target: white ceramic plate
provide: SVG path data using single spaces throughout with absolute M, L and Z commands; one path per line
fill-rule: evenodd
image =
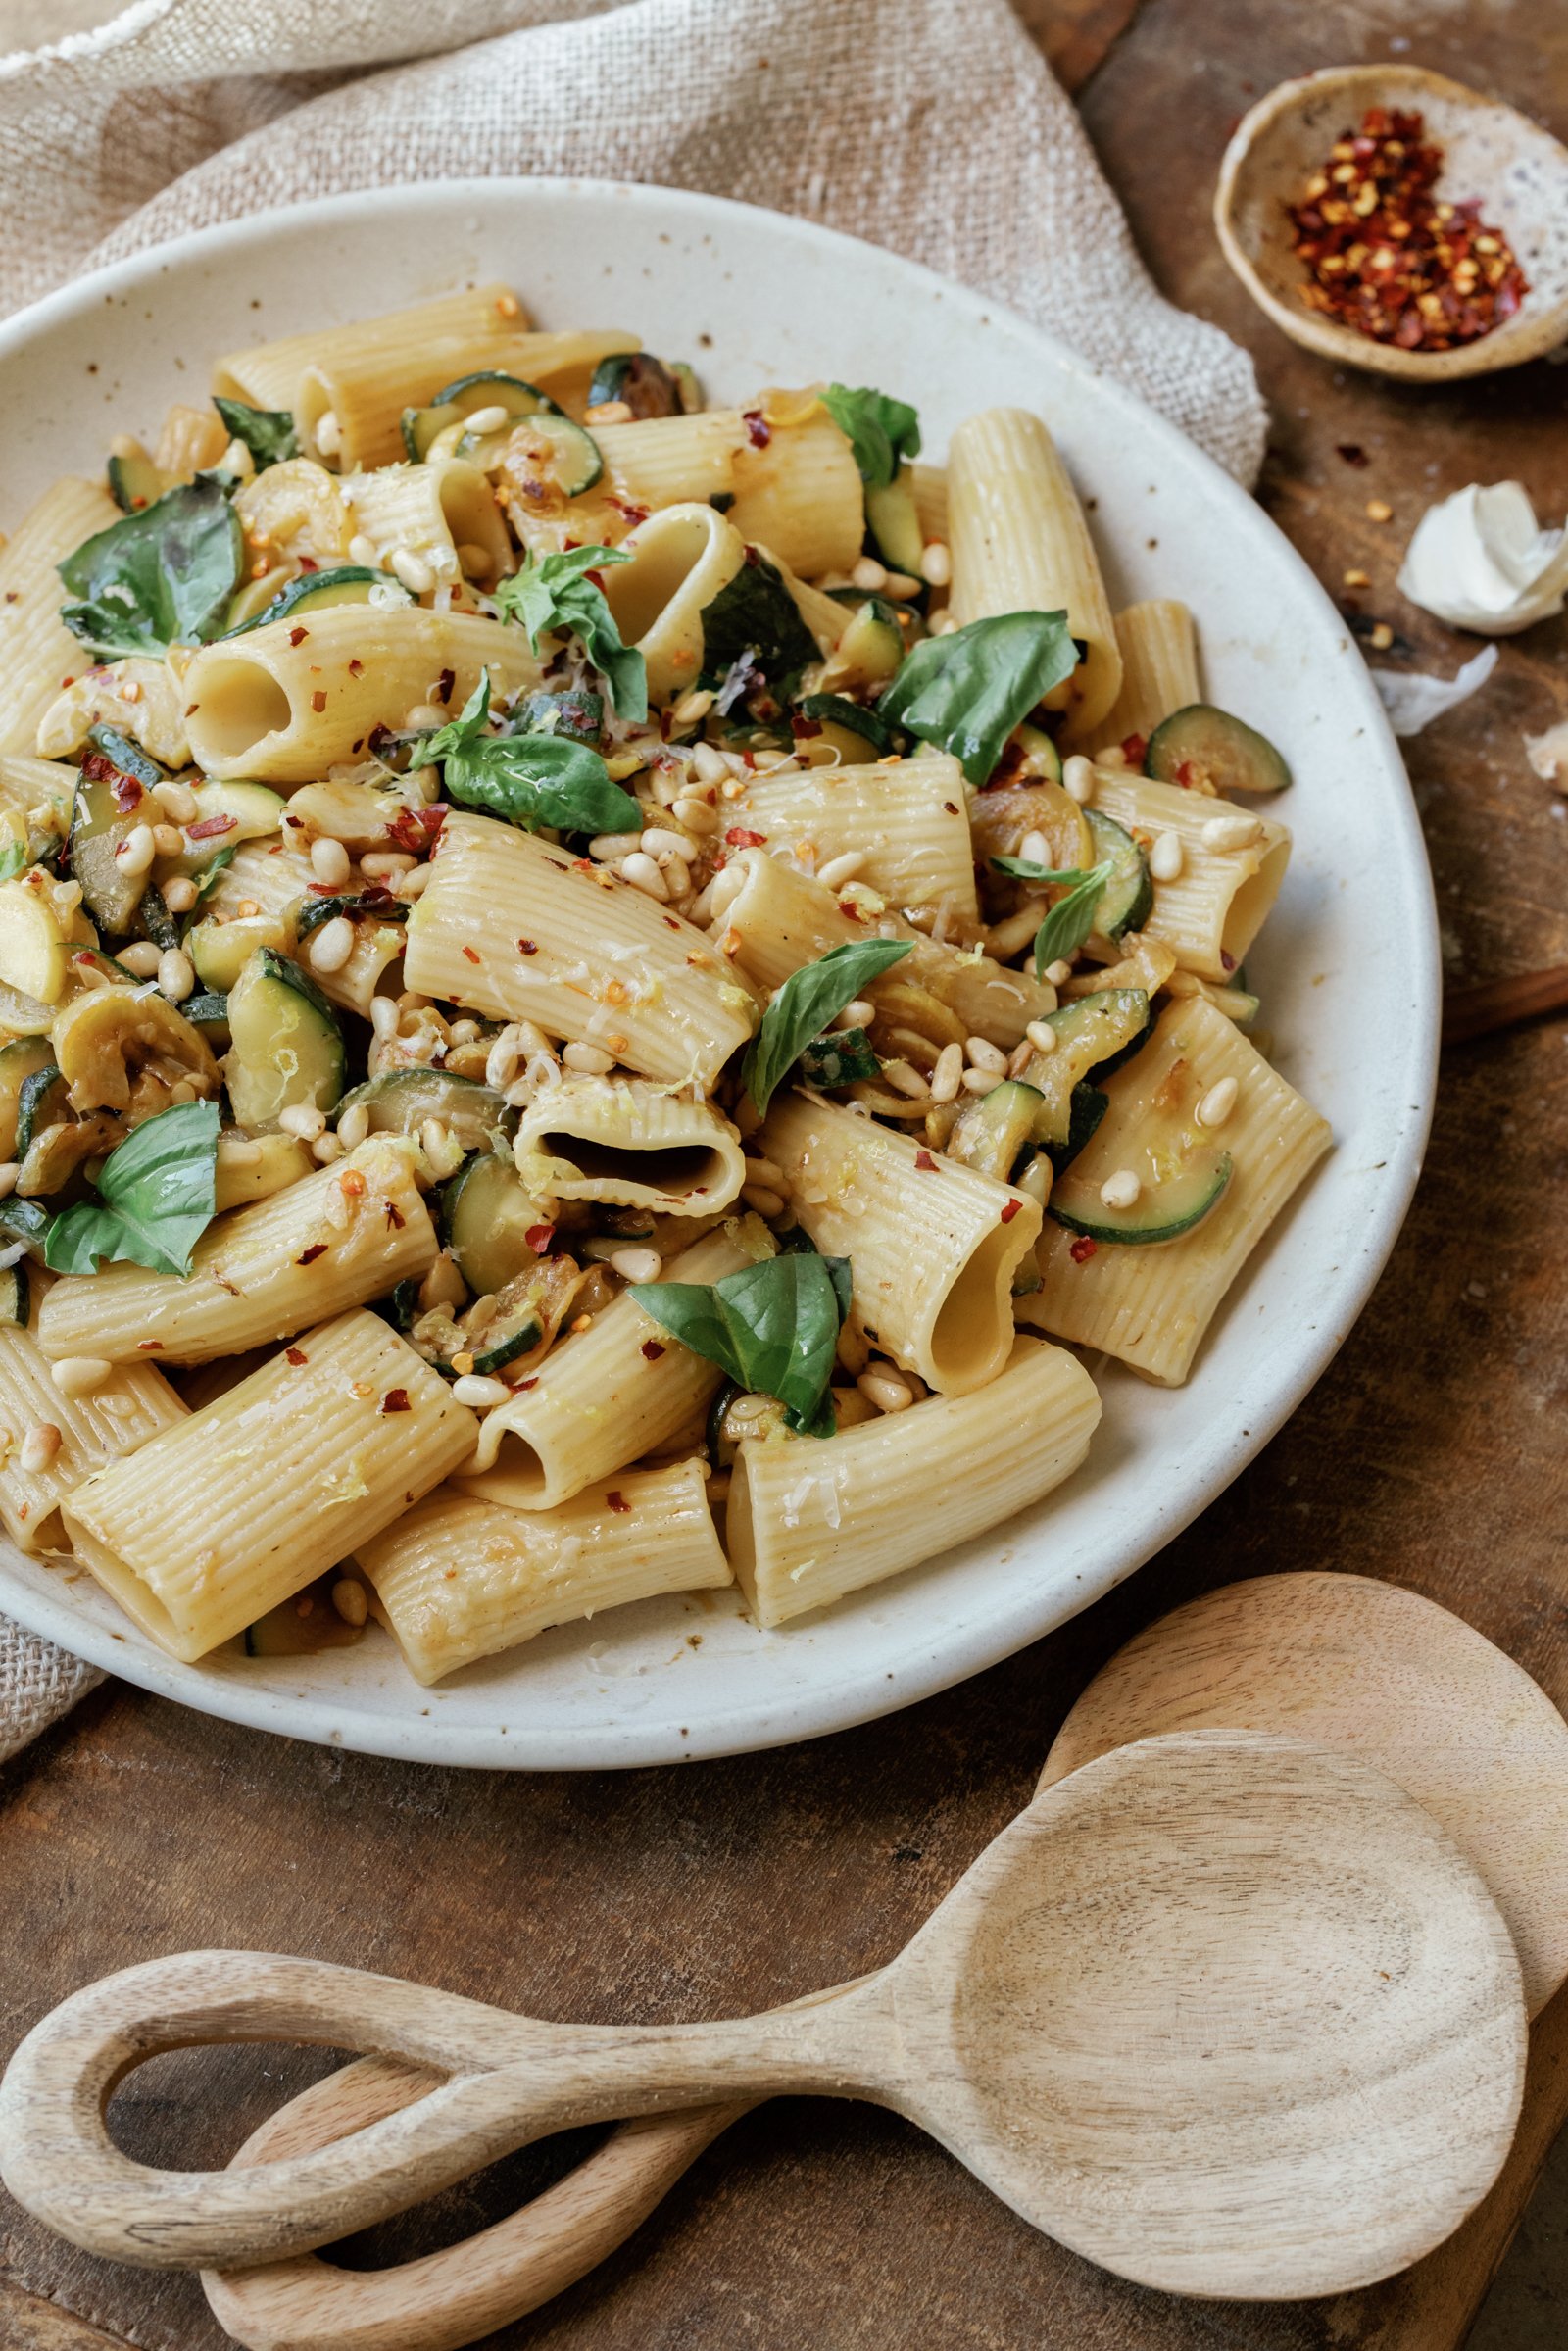
M 931 456 L 968 412 L 1006 401 L 1045 415 L 1087 496 L 1113 601 L 1179 595 L 1197 609 L 1208 693 L 1279 741 L 1298 778 L 1279 810 L 1295 830 L 1296 853 L 1279 906 L 1250 965 L 1284 1072 L 1332 1119 L 1337 1146 L 1236 1286 L 1183 1391 L 1154 1391 L 1113 1365 L 1096 1366 L 1105 1411 L 1088 1465 L 1057 1495 L 985 1539 L 784 1631 L 758 1632 L 728 1593 L 648 1602 L 553 1633 L 429 1691 L 408 1679 L 384 1636 L 317 1658 L 174 1665 L 128 1626 L 89 1578 L 0 1550 L 0 1603 L 24 1623 L 147 1689 L 265 1730 L 434 1763 L 529 1768 L 643 1765 L 765 1746 L 859 1723 L 969 1676 L 1059 1624 L 1127 1576 L 1220 1493 L 1296 1406 L 1348 1333 L 1394 1243 L 1417 1175 L 1435 1079 L 1439 977 L 1429 868 L 1401 762 L 1358 652 L 1322 589 L 1254 504 L 1176 431 L 1079 358 L 989 302 L 876 249 L 775 216 L 691 194 L 592 183 L 488 180 L 407 187 L 326 201 L 200 233 L 84 280 L 0 328 L 7 431 L 0 443 L 0 517 L 16 518 L 56 472 L 98 468 L 113 431 L 152 433 L 169 399 L 202 400 L 216 354 L 274 334 L 349 319 L 488 277 L 514 282 L 544 323 L 621 325 L 697 366 L 712 398 L 828 377 L 879 385 L 918 404 Z

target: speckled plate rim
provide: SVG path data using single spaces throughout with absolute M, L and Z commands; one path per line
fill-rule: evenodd
M 76 282 L 0 326 L 0 382 L 44 367 L 52 397 L 0 460 L 0 497 L 13 514 L 53 470 L 89 465 L 111 429 L 147 429 L 157 409 L 147 391 L 129 413 L 114 367 L 84 358 L 108 318 L 122 329 L 117 349 L 145 386 L 178 392 L 170 371 L 171 316 L 185 302 L 193 325 L 188 387 L 219 349 L 308 323 L 313 316 L 354 317 L 482 275 L 515 281 L 546 321 L 615 320 L 667 343 L 671 302 L 679 293 L 695 353 L 718 390 L 830 372 L 910 390 L 944 438 L 965 409 L 999 398 L 1037 402 L 1097 495 L 1118 600 L 1188 589 L 1200 614 L 1211 689 L 1264 727 L 1288 721 L 1298 780 L 1279 811 L 1298 829 L 1298 857 L 1258 960 L 1286 1063 L 1334 1121 L 1338 1147 L 1261 1248 L 1212 1330 L 1192 1382 L 1180 1391 L 1153 1390 L 1098 1362 L 1106 1415 L 1087 1466 L 1055 1496 L 977 1541 L 792 1628 L 760 1634 L 728 1594 L 686 1594 L 557 1630 L 509 1656 L 424 1690 L 381 1637 L 320 1658 L 176 1665 L 139 1636 L 86 1578 L 0 1546 L 0 1602 L 21 1623 L 144 1689 L 265 1732 L 444 1766 L 546 1770 L 634 1767 L 752 1750 L 853 1727 L 961 1681 L 1050 1632 L 1138 1568 L 1213 1500 L 1281 1426 L 1333 1357 L 1369 1296 L 1408 1210 L 1432 1115 L 1440 1013 L 1436 911 L 1424 845 L 1396 744 L 1345 623 L 1307 566 L 1249 496 L 1189 441 L 1092 365 L 984 297 L 822 227 L 707 196 L 590 180 L 437 181 L 332 198 L 196 232 Z M 247 329 L 235 285 L 298 259 L 293 307 L 253 301 Z M 160 338 L 157 368 L 126 357 L 149 327 Z M 1368 1001 L 1381 995 L 1377 1054 L 1366 1053 Z

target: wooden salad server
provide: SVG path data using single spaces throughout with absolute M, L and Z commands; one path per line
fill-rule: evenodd
M 1470 1862 L 1413 1799 L 1361 1757 L 1261 1733 L 1199 1729 L 1117 1748 L 1048 1788 L 987 1848 L 894 1963 L 833 1998 L 765 2015 L 694 2026 L 593 2028 L 541 2022 L 399 1982 L 303 1960 L 230 1952 L 188 1953 L 128 1970 L 65 2001 L 23 2041 L 0 2087 L 0 2168 L 14 2195 L 59 2232 L 95 2254 L 158 2267 L 240 2267 L 327 2243 L 398 2211 L 544 2133 L 632 2111 L 699 2106 L 724 2095 L 829 2092 L 882 2102 L 923 2126 L 1025 2219 L 1114 2273 L 1164 2290 L 1222 2297 L 1293 2298 L 1352 2289 L 1405 2267 L 1445 2238 L 1488 2191 L 1508 2151 L 1522 2093 L 1527 2031 L 1518 1961 L 1504 1921 Z M 218 2172 L 165 2171 L 130 2161 L 109 2141 L 103 2109 L 130 2066 L 172 2046 L 275 2037 L 351 2046 L 439 2069 L 450 2078 L 412 2105 L 317 2151 Z
M 1489 1885 L 1519 1952 L 1528 2009 L 1534 2017 L 1568 1977 L 1568 1723 L 1522 1669 L 1464 1621 L 1419 1594 L 1374 1580 L 1325 1571 L 1257 1578 L 1208 1593 L 1150 1627 L 1103 1667 L 1068 1714 L 1046 1764 L 1042 1788 L 1107 1748 L 1160 1732 L 1217 1725 L 1287 1733 L 1362 1753 L 1419 1801 L 1461 1846 Z M 239 2272 L 206 2272 L 203 2282 L 218 2321 L 250 2351 L 456 2351 L 560 2293 L 629 2237 L 688 2167 L 755 2099 L 624 2122 L 595 2153 L 544 2194 L 474 2236 L 418 2259 L 374 2272 L 348 2271 L 311 2254 Z M 340 2070 L 266 2120 L 236 2154 L 237 2166 L 319 2147 L 418 2098 L 443 2077 L 397 2060 L 362 2059 Z

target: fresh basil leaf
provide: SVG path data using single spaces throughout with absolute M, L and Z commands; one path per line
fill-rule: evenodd
M 10 880 L 22 871 L 32 861 L 29 857 L 28 845 L 25 840 L 15 840 L 0 851 L 0 881 Z
M 817 1037 L 861 989 L 910 951 L 911 942 L 874 939 L 844 944 L 789 976 L 766 1010 L 741 1065 L 743 1081 L 759 1113 L 765 1111 L 775 1091 L 808 1043 Z
M 442 761 L 446 799 L 486 811 L 530 831 L 543 827 L 591 834 L 641 830 L 643 818 L 639 803 L 612 781 L 599 753 L 567 736 L 541 734 L 495 736 L 482 733 L 489 714 L 490 683 L 485 672 L 459 716 L 427 738 L 417 752 L 417 762 Z
M 798 1064 L 802 1081 L 824 1091 L 843 1090 L 859 1082 L 877 1079 L 880 1073 L 880 1061 L 863 1028 L 857 1027 L 819 1036 L 806 1045 L 800 1053 Z
M 820 658 L 820 653 L 777 568 L 756 548 L 748 545 L 744 564 L 701 612 L 704 635 L 703 668 L 696 683 L 716 690 L 742 661 L 760 679 L 777 688 Z
M 805 697 L 797 707 L 801 717 L 834 724 L 853 732 L 869 742 L 878 753 L 891 754 L 896 748 L 895 734 L 876 709 L 835 694 L 819 693 Z
M 922 443 L 916 409 L 869 387 L 852 388 L 833 382 L 822 394 L 822 403 L 850 440 L 862 480 L 868 488 L 883 488 L 893 481 L 902 463 L 918 455 Z
M 633 1286 L 628 1295 L 682 1345 L 721 1368 L 746 1391 L 773 1396 L 785 1406 L 791 1426 L 804 1434 L 831 1435 L 833 1427 L 829 1383 L 849 1290 L 848 1260 L 824 1258 L 813 1251 L 786 1251 L 731 1274 L 712 1285 L 665 1283 Z
M 559 631 L 576 634 L 591 661 L 607 679 L 615 713 L 623 719 L 644 720 L 648 710 L 645 661 L 637 649 L 625 647 L 602 589 L 586 573 L 631 560 L 623 551 L 590 545 L 526 560 L 518 572 L 501 581 L 494 592 L 503 618 L 514 619 L 524 627 L 537 654 L 541 635 Z
M 1070 958 L 1093 931 L 1100 898 L 1115 867 L 1106 860 L 1088 870 L 1070 891 L 1048 911 L 1037 933 L 1033 951 L 1036 976 L 1041 977 L 1052 962 Z
M 530 694 L 521 708 L 513 713 L 513 731 L 554 735 L 599 747 L 604 735 L 604 705 L 602 697 L 583 685 L 552 691 L 541 690 Z
M 231 438 L 239 440 L 250 453 L 259 472 L 274 464 L 298 458 L 301 453 L 294 417 L 290 412 L 268 411 L 215 395 L 213 404 Z
M 989 861 L 996 870 L 1016 878 L 1047 884 L 1077 884 L 1085 878 L 1084 868 L 1054 869 L 1041 865 L 1033 860 L 1015 857 L 993 857 Z
M 236 845 L 231 845 L 218 851 L 211 860 L 196 879 L 195 903 L 199 904 L 211 891 L 221 873 L 232 863 L 237 853 Z
M 979 619 L 946 635 L 927 639 L 912 648 L 877 704 L 880 715 L 958 758 L 969 781 L 979 787 L 989 778 L 1011 732 L 1049 692 L 1071 675 L 1079 658 L 1063 612 L 1021 612 Z
M 190 1273 L 192 1247 L 215 1214 L 219 1109 L 215 1102 L 180 1103 L 144 1121 L 108 1157 L 97 1180 L 103 1205 L 81 1203 L 65 1209 L 52 1222 L 45 1243 L 45 1262 L 61 1273 L 95 1273 L 101 1261 L 128 1261 L 184 1277 Z
M 244 556 L 243 528 L 222 488 L 210 478 L 172 489 L 147 507 L 127 514 L 81 545 L 57 567 L 68 590 L 80 601 L 64 607 L 61 617 L 74 634 L 98 654 L 111 657 L 165 654 L 172 644 L 196 645 L 219 633 L 241 575 Z

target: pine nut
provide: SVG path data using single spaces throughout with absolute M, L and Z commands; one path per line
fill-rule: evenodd
M 307 958 L 314 969 L 325 975 L 343 969 L 353 953 L 355 944 L 354 926 L 347 917 L 340 915 L 333 917 L 313 934 L 308 944 Z
M 353 1578 L 345 1577 L 337 1580 L 332 1586 L 331 1598 L 334 1611 L 344 1623 L 357 1628 L 366 1624 L 368 1612 L 368 1596 L 363 1586 Z
M 1199 1103 L 1196 1113 L 1198 1124 L 1210 1129 L 1219 1127 L 1228 1120 L 1236 1104 L 1239 1091 L 1238 1081 L 1234 1075 L 1226 1075 L 1206 1092 Z
M 928 585 L 940 587 L 949 585 L 952 575 L 951 551 L 946 543 L 939 540 L 929 542 L 924 548 L 920 562 L 920 575 Z
M 44 1421 L 30 1427 L 24 1440 L 20 1456 L 20 1466 L 26 1474 L 37 1474 L 43 1470 L 60 1450 L 63 1441 L 62 1432 L 56 1424 Z
M 392 552 L 390 566 L 397 577 L 412 594 L 417 596 L 430 592 L 436 585 L 435 573 L 429 564 L 410 549 L 398 548 Z
M 680 725 L 696 724 L 706 717 L 712 708 L 715 697 L 712 691 L 705 688 L 691 690 L 675 704 L 671 714 L 674 722 Z
M 1051 861 L 1049 845 L 1043 833 L 1038 830 L 1031 830 L 1024 835 L 1019 845 L 1017 855 L 1020 859 L 1049 868 Z
M 678 822 L 691 834 L 707 836 L 717 830 L 720 822 L 717 810 L 703 800 L 688 795 L 675 800 L 671 812 Z
M 714 927 L 724 921 L 731 907 L 744 890 L 747 876 L 744 868 L 732 863 L 716 875 L 708 892 L 710 920 Z
M 646 1248 L 631 1248 L 614 1250 L 608 1259 L 611 1268 L 630 1284 L 654 1283 L 658 1280 L 662 1268 L 662 1257 L 657 1249 Z
M 342 1154 L 343 1147 L 335 1133 L 324 1133 L 311 1145 L 312 1154 L 318 1164 L 325 1165 L 332 1163 Z M 332 1215 L 329 1208 L 329 1221 L 346 1223 L 348 1218 L 346 1213 L 339 1217 Z
M 819 867 L 816 878 L 827 889 L 836 891 L 860 873 L 866 861 L 866 852 L 855 850 L 843 854 Z
M 638 850 L 625 857 L 620 866 L 620 872 L 625 880 L 660 902 L 666 902 L 669 894 L 663 876 L 652 857 Z
M 614 1066 L 613 1055 L 600 1048 L 584 1043 L 569 1043 L 564 1048 L 561 1058 L 564 1066 L 580 1074 L 607 1075 Z
M 189 957 L 181 949 L 165 950 L 160 956 L 157 977 L 160 991 L 171 1003 L 179 1004 L 188 999 L 195 987 L 194 967 Z
M 743 1188 L 742 1198 L 753 1210 L 765 1219 L 776 1219 L 782 1215 L 786 1204 L 784 1199 L 770 1188 L 760 1185 L 748 1185 Z
M 373 540 L 364 533 L 356 533 L 351 540 L 348 553 L 352 563 L 361 568 L 379 569 L 379 552 Z
M 505 1382 L 495 1377 L 469 1373 L 461 1376 L 454 1382 L 451 1393 L 453 1401 L 476 1410 L 488 1410 L 510 1400 L 511 1392 Z
M 1261 838 L 1263 829 L 1260 820 L 1253 816 L 1239 815 L 1211 819 L 1202 826 L 1201 837 L 1204 846 L 1211 850 L 1221 852 L 1242 850 L 1252 846 Z
M 481 580 L 491 577 L 496 569 L 494 559 L 487 548 L 475 542 L 463 542 L 457 546 L 457 557 L 463 572 L 470 578 Z
M 163 894 L 167 909 L 173 915 L 191 911 L 197 903 L 198 883 L 190 876 L 178 875 L 172 878 L 164 885 Z
M 960 1082 L 963 1090 L 977 1097 L 984 1097 L 994 1090 L 999 1081 L 998 1073 L 970 1066 L 964 1070 Z
M 153 836 L 156 853 L 161 857 L 170 857 L 181 855 L 186 845 L 184 836 L 180 828 L 172 823 L 162 822 L 153 826 Z
M 503 1092 L 514 1078 L 521 1055 L 521 1043 L 514 1023 L 502 1030 L 490 1045 L 485 1066 L 485 1081 L 494 1091 Z
M 449 1251 L 443 1250 L 419 1285 L 417 1296 L 421 1310 L 430 1311 L 438 1307 L 456 1308 L 461 1306 L 466 1297 L 466 1287 Z
M 1118 743 L 1097 749 L 1093 757 L 1093 763 L 1101 767 L 1126 771 L 1131 764 L 1127 754 Z
M 88 1356 L 60 1358 L 51 1365 L 51 1377 L 58 1390 L 65 1396 L 78 1396 L 90 1394 L 102 1387 L 112 1374 L 115 1365 L 108 1359 Z
M 865 593 L 875 593 L 884 590 L 889 575 L 886 566 L 872 557 L 862 555 L 853 566 L 850 573 L 850 580 L 853 587 Z
M 296 1104 L 286 1106 L 279 1112 L 277 1122 L 281 1131 L 301 1141 L 313 1143 L 323 1134 L 325 1127 L 324 1113 L 314 1105 Z
M 450 712 L 438 704 L 428 701 L 412 707 L 406 714 L 405 726 L 408 731 L 423 733 L 438 729 L 447 722 Z M 435 770 L 419 770 L 434 776 Z
M 723 785 L 731 779 L 732 771 L 724 754 L 715 747 L 705 742 L 698 742 L 690 748 L 691 762 L 699 779 L 708 785 Z
M 397 1034 L 401 1015 L 396 1002 L 390 998 L 378 995 L 371 1000 L 369 1014 L 373 1034 L 377 1044 L 383 1044 Z
M 196 820 L 199 805 L 193 791 L 187 786 L 173 779 L 161 781 L 152 787 L 152 795 L 171 821 L 181 826 Z
M 883 1080 L 897 1091 L 911 1099 L 925 1099 L 929 1094 L 929 1081 L 911 1066 L 906 1060 L 896 1058 L 884 1062 L 882 1072 Z
M 1059 988 L 1065 985 L 1073 976 L 1073 964 L 1069 961 L 1059 958 L 1049 965 L 1044 976 L 1051 985 Z
M 1179 833 L 1168 830 L 1158 835 L 1150 853 L 1149 861 L 1151 875 L 1155 881 L 1163 883 L 1175 882 L 1182 875 L 1185 859 L 1185 846 Z
M 364 1102 L 351 1105 L 339 1118 L 336 1131 L 340 1143 L 346 1151 L 352 1151 L 365 1141 L 369 1129 L 369 1110 Z
M 402 852 L 372 852 L 361 857 L 361 872 L 368 879 L 378 880 L 399 877 L 413 867 L 416 860 L 412 855 Z
M 882 593 L 888 598 L 899 601 L 906 601 L 918 595 L 922 585 L 920 578 L 899 571 L 890 570 L 883 584 Z
M 1026 1039 L 1021 1041 L 1008 1057 L 1006 1063 L 1006 1074 L 1011 1079 L 1022 1078 L 1034 1058 L 1033 1051 Z
M 1070 757 L 1064 763 L 1062 779 L 1063 787 L 1071 798 L 1081 806 L 1091 804 L 1095 791 L 1095 774 L 1093 762 L 1082 754 Z
M 443 1121 L 431 1115 L 420 1122 L 419 1141 L 424 1156 L 440 1179 L 455 1172 L 465 1154 L 463 1146 L 451 1133 Z
M 1100 1198 L 1103 1205 L 1111 1209 L 1131 1209 L 1141 1198 L 1143 1187 L 1139 1175 L 1133 1169 L 1121 1169 L 1114 1172 L 1101 1187 Z
M 637 852 L 642 842 L 641 832 L 597 835 L 589 841 L 589 855 L 599 862 L 613 862 Z
M 129 879 L 149 871 L 157 853 L 153 828 L 144 822 L 133 826 L 116 847 L 115 857 L 118 869 Z
M 340 422 L 334 410 L 328 409 L 321 414 L 315 426 L 314 437 L 317 448 L 322 456 L 337 455 L 341 451 L 342 439 Z
M 640 837 L 640 849 L 662 865 L 667 857 L 679 857 L 683 859 L 690 854 L 693 845 L 688 838 L 662 827 L 651 827 L 644 830 Z
M 851 1001 L 835 1017 L 832 1026 L 837 1032 L 868 1027 L 874 1016 L 875 1008 L 870 1001 L 857 998 Z
M 311 864 L 316 878 L 329 888 L 339 891 L 348 883 L 352 864 L 346 850 L 339 841 L 322 836 L 312 843 L 310 854 Z
M 139 978 L 156 977 L 162 953 L 152 941 L 142 940 L 132 942 L 121 950 L 117 959 Z
M 683 900 L 690 895 L 692 888 L 692 877 L 685 858 L 679 856 L 669 856 L 660 861 L 660 868 L 665 880 L 669 897 L 673 900 Z
M 511 420 L 511 413 L 503 404 L 495 403 L 472 410 L 464 420 L 466 431 L 471 434 L 485 435 L 504 430 Z
M 945 1104 L 956 1100 L 962 1080 L 964 1060 L 963 1048 L 956 1042 L 945 1046 L 939 1054 L 933 1072 L 930 1089 L 934 1103 Z
M 1039 1053 L 1048 1054 L 1054 1051 L 1057 1041 L 1054 1029 L 1046 1021 L 1033 1021 L 1026 1025 L 1025 1038 Z
M 761 1184 L 782 1194 L 788 1191 L 788 1180 L 782 1168 L 770 1159 L 758 1152 L 747 1155 L 745 1163 L 747 1181 Z
M 910 1406 L 914 1400 L 913 1393 L 906 1381 L 893 1371 L 876 1368 L 862 1372 L 856 1384 L 858 1392 L 884 1414 L 896 1413 Z
M 966 1056 L 973 1067 L 999 1076 L 1004 1072 L 1006 1065 L 1006 1055 L 997 1047 L 984 1038 L 973 1036 L 965 1040 Z
M 1049 1156 L 1043 1151 L 1037 1151 L 1014 1180 L 1012 1188 L 1038 1202 L 1043 1207 L 1049 1202 L 1054 1177 L 1054 1168 Z

